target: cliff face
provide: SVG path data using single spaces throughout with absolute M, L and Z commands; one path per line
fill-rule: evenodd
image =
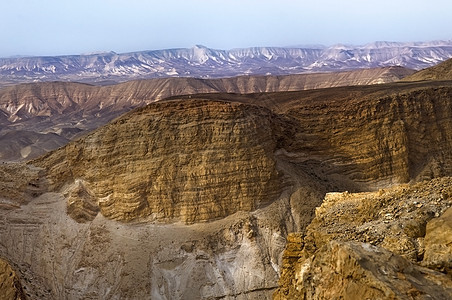
M 355 190 L 374 189 L 392 184 L 432 178 L 452 174 L 451 163 L 452 154 L 450 147 L 452 140 L 450 128 L 452 128 L 452 89 L 447 87 L 405 90 L 391 95 L 381 95 L 374 93 L 355 95 L 353 91 L 343 90 L 343 94 L 338 90 L 330 90 L 337 93 L 336 99 L 323 98 L 321 93 L 313 94 L 311 98 L 303 99 L 282 105 L 281 112 L 299 122 L 297 137 L 288 151 L 297 153 L 297 160 L 321 178 L 331 182 L 340 174 L 349 184 L 349 188 L 355 186 Z
M 246 76 L 216 79 L 184 78 L 168 78 L 134 81 L 108 86 L 93 86 L 85 84 L 64 82 L 52 82 L 17 85 L 0 89 L 0 156 L 0 160 L 29 160 L 65 144 L 71 139 L 82 132 L 94 129 L 106 123 L 125 112 L 137 107 L 172 96 L 217 92 L 238 93 L 293 91 L 349 85 L 359 85 L 392 82 L 412 73 L 412 70 L 396 67 L 369 69 L 345 72 L 278 76 Z
M 15 263 L 24 277 L 27 290 L 38 291 L 48 299 L 80 298 L 177 299 L 269 299 L 277 287 L 278 274 L 282 274 L 278 296 L 292 298 L 301 294 L 326 295 L 330 285 L 344 287 L 340 292 L 356 289 L 355 282 L 367 292 L 366 281 L 390 296 L 408 288 L 415 295 L 434 293 L 441 298 L 450 292 L 434 282 L 443 282 L 448 286 L 448 278 L 436 272 L 450 272 L 449 250 L 435 232 L 444 231 L 450 219 L 445 212 L 450 205 L 450 179 L 443 178 L 413 186 L 390 187 L 398 183 L 451 175 L 451 88 L 447 83 L 424 84 L 404 83 L 383 86 L 338 88 L 302 92 L 244 95 L 221 94 L 185 97 L 158 102 L 131 112 L 65 146 L 27 164 L 0 164 L 0 255 Z M 394 258 L 387 270 L 373 272 L 382 263 L 375 253 Z M 368 191 L 363 194 L 340 193 L 328 195 L 319 209 L 327 191 Z M 387 282 L 386 272 L 400 277 L 398 282 Z M 422 281 L 427 290 L 415 287 L 413 277 Z M 300 232 L 288 237 L 289 242 L 281 265 L 286 238 L 290 232 Z M 354 276 L 344 278 L 336 274 L 347 274 L 352 269 Z
M 159 220 L 180 219 L 188 223 L 224 217 L 239 210 L 253 210 L 278 196 L 283 185 L 276 170 L 276 159 L 290 161 L 304 172 L 321 180 L 332 190 L 367 190 L 410 181 L 428 179 L 452 174 L 451 130 L 452 124 L 452 88 L 441 87 L 414 90 L 395 95 L 366 95 L 356 98 L 347 97 L 331 101 L 298 98 L 288 109 L 282 108 L 279 115 L 261 107 L 244 104 L 195 100 L 169 101 L 151 105 L 131 113 L 85 137 L 33 163 L 49 170 L 49 178 L 55 183 L 54 190 L 60 190 L 65 183 L 68 194 L 76 186 L 95 198 L 102 215 L 123 221 L 146 217 Z
M 282 192 L 282 186 L 273 154 L 277 147 L 278 132 L 280 128 L 276 128 L 277 117 L 267 109 L 241 104 L 193 100 L 195 101 L 177 101 L 151 105 L 128 114 L 91 134 L 33 163 L 48 169 L 50 180 L 54 182 L 56 190 L 68 183 L 69 194 L 75 183 L 77 190 L 82 189 L 95 198 L 103 215 L 109 218 L 126 221 L 146 217 L 157 220 L 180 220 L 190 223 L 210 220 L 227 216 L 238 211 L 252 211 L 272 201 Z

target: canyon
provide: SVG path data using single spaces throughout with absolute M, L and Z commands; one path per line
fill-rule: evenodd
M 291 90 L 289 82 L 303 83 L 302 77 L 234 78 L 236 89 L 244 78 L 248 88 L 252 82 L 287 84 L 287 89 L 269 88 L 270 84 L 258 84 L 260 90 L 193 89 L 190 93 L 151 94 L 150 80 L 103 87 L 71 83 L 40 83 L 8 87 L 0 90 L 2 128 L 23 130 L 31 128 L 42 135 L 53 134 L 66 138 L 49 152 L 43 145 L 41 155 L 22 157 L 23 161 L 4 160 L 0 166 L 0 258 L 1 276 L 7 276 L 8 294 L 30 299 L 332 299 L 341 297 L 353 299 L 424 299 L 428 296 L 438 299 L 452 298 L 450 231 L 451 218 L 452 172 L 452 82 L 441 66 L 434 81 L 418 72 L 404 81 L 359 85 L 341 84 L 306 90 Z M 191 81 L 214 86 L 232 82 L 221 79 L 217 81 Z
M 293 91 L 340 86 L 377 84 L 393 82 L 413 73 L 413 70 L 397 67 L 390 67 L 365 70 L 358 70 L 345 72 L 276 76 L 247 76 L 217 79 L 175 78 L 153 79 L 100 87 L 86 84 L 56 82 L 24 84 L 0 89 L 0 160 L 9 161 L 31 159 L 64 145 L 70 140 L 100 126 L 132 109 L 172 96 L 206 93 L 234 93 L 245 94 L 261 92 Z

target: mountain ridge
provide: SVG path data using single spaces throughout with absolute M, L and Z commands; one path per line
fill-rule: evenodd
M 317 72 L 327 72 L 393 66 L 401 66 L 417 70 L 429 67 L 452 57 L 452 41 L 435 41 L 422 43 L 402 43 L 378 42 L 361 46 L 336 45 L 324 48 L 315 46 L 308 48 L 262 47 L 241 48 L 229 50 L 218 50 L 199 45 L 189 48 L 143 51 L 119 54 L 112 52 L 84 55 L 48 56 L 9 58 L 0 58 L 0 84 L 4 85 L 25 82 L 61 80 L 97 83 L 121 82 L 136 79 L 144 79 L 166 77 L 187 77 L 214 78 L 244 75 L 278 75 Z
M 434 66 L 417 72 L 404 78 L 403 77 L 403 81 L 410 81 L 433 80 L 452 80 L 452 59 L 449 59 L 439 64 Z
M 392 82 L 415 72 L 401 67 L 389 67 L 377 69 L 348 71 L 346 72 L 290 75 L 280 76 L 246 76 L 216 79 L 182 78 L 160 78 L 127 82 L 115 85 L 105 86 L 96 86 L 78 83 L 60 82 L 29 83 L 0 88 L 0 145 L 4 145 L 5 140 L 1 137 L 11 131 L 17 133 L 8 135 L 8 143 L 0 152 L 0 159 L 7 160 L 24 158 L 20 153 L 27 154 L 25 158 L 31 158 L 49 149 L 41 144 L 37 144 L 28 138 L 24 138 L 24 131 L 35 131 L 38 137 L 43 137 L 42 133 L 55 133 L 61 137 L 55 145 L 61 145 L 61 138 L 71 139 L 80 131 L 93 129 L 135 107 L 143 105 L 169 97 L 203 93 L 231 93 L 244 94 L 260 92 L 292 91 L 348 85 L 360 85 Z

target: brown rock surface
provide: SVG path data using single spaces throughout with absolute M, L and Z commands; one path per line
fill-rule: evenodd
M 450 207 L 450 178 L 442 178 L 416 185 L 405 185 L 391 189 L 387 187 L 396 183 L 446 175 L 451 172 L 451 87 L 438 82 L 436 86 L 408 83 L 375 87 L 353 87 L 304 92 L 248 95 L 206 95 L 248 103 L 233 103 L 193 98 L 156 103 L 129 113 L 109 124 L 27 165 L 10 164 L 6 177 L 23 176 L 15 206 L 0 210 L 0 254 L 17 264 L 29 291 L 44 289 L 31 295 L 46 295 L 45 299 L 88 298 L 168 299 L 257 298 L 268 299 L 276 288 L 286 236 L 289 232 L 300 231 L 299 235 L 289 236 L 289 249 L 284 258 L 282 282 L 288 286 L 289 295 L 298 288 L 293 278 L 304 261 L 313 257 L 333 240 L 345 241 L 354 240 L 388 248 L 413 264 L 423 259 L 426 224 Z M 27 198 L 29 178 L 18 174 L 42 172 L 44 168 L 47 174 L 33 200 Z M 311 225 L 306 229 L 326 191 L 373 190 L 383 186 L 384 190 L 372 193 L 354 194 L 348 193 L 330 194 Z M 366 254 L 356 249 L 347 249 L 351 253 Z M 0 187 L 9 183 L 0 180 Z M 131 222 L 116 222 L 111 219 Z
M 266 109 L 243 104 L 195 100 L 191 101 L 174 101 L 151 105 L 128 114 L 91 134 L 33 163 L 48 169 L 49 178 L 55 185 L 56 192 L 65 184 L 73 185 L 75 181 L 82 181 L 87 194 L 91 194 L 97 199 L 92 203 L 98 203 L 101 213 L 108 218 L 126 221 L 148 217 L 154 220 L 181 220 L 189 223 L 206 221 L 227 216 L 238 211 L 251 211 L 269 203 L 278 197 L 283 187 L 277 171 L 274 153 L 277 147 L 278 129 L 274 123 L 279 122 L 278 117 Z
M 274 299 L 348 299 L 352 300 L 377 299 L 450 299 L 452 295 L 452 280 L 443 274 L 414 264 L 403 258 L 383 248 L 364 243 L 331 241 L 324 246 L 295 270 L 294 282 L 297 287 L 295 294 L 287 295 L 281 290 L 275 294 Z
M 360 85 L 393 82 L 411 73 L 408 69 L 396 67 L 369 69 L 335 73 L 308 74 L 281 76 L 246 76 L 216 79 L 182 78 L 169 78 L 135 81 L 109 86 L 93 86 L 85 84 L 64 82 L 52 82 L 17 85 L 0 89 L 0 160 L 26 160 L 34 158 L 46 152 L 57 148 L 82 131 L 91 130 L 105 124 L 119 115 L 136 107 L 171 96 L 221 92 L 245 94 L 243 93 L 293 91 L 349 85 Z
M 315 290 L 316 284 L 300 279 L 299 271 L 308 268 L 316 275 L 302 277 L 307 279 L 314 277 L 321 278 L 331 276 L 328 272 L 319 274 L 315 266 L 310 264 L 315 260 L 325 260 L 332 255 L 340 255 L 335 253 L 330 243 L 335 242 L 340 244 L 355 241 L 386 249 L 402 263 L 402 258 L 407 261 L 402 265 L 420 264 L 444 270 L 449 258 L 449 240 L 448 232 L 441 227 L 437 228 L 438 224 L 443 224 L 448 218 L 452 201 L 450 197 L 452 190 L 452 178 L 446 177 L 411 185 L 403 185 L 374 192 L 360 193 L 330 193 L 326 195 L 324 201 L 320 207 L 316 209 L 316 216 L 308 227 L 303 238 L 298 237 L 296 243 L 289 243 L 284 257 L 279 291 L 274 296 L 283 299 L 293 299 L 305 295 L 306 299 L 318 299 L 330 299 L 327 295 L 320 296 L 316 293 L 323 293 L 329 289 L 328 280 L 317 282 L 319 291 Z M 373 288 L 368 290 L 369 295 L 357 294 L 372 299 L 378 295 L 372 293 Z M 371 270 L 379 265 L 385 265 L 383 261 L 365 267 Z M 404 299 L 409 296 L 401 296 L 396 293 L 393 299 Z M 452 287 L 452 282 L 444 282 L 446 288 Z M 393 280 L 388 274 L 385 281 L 389 282 Z M 368 261 L 367 257 L 360 257 L 359 261 Z M 368 283 L 368 287 L 361 286 L 360 289 L 364 290 L 374 283 Z M 338 280 L 344 274 L 335 273 Z M 417 292 L 413 295 L 421 295 L 428 292 Z M 434 237 L 435 231 L 443 233 Z M 294 251 L 294 244 L 301 251 Z M 334 290 L 340 294 L 349 292 Z M 426 224 L 430 224 L 427 231 Z M 350 272 L 353 273 L 353 265 Z M 336 261 L 330 263 L 334 265 Z M 426 235 L 428 231 L 430 236 Z
M 427 223 L 424 245 L 425 243 L 425 251 L 423 263 L 426 266 L 437 269 L 443 272 L 447 272 L 451 278 L 452 276 L 452 208 L 449 208 L 446 212 L 439 217 L 434 219 Z
M 394 184 L 405 183 L 413 179 L 417 181 L 442 176 L 452 175 L 452 151 L 450 146 L 452 142 L 452 110 L 451 106 L 452 90 L 448 83 L 438 82 L 434 83 L 400 83 L 396 84 L 360 87 L 346 87 L 288 93 L 271 93 L 242 96 L 232 95 L 210 95 L 210 99 L 221 99 L 251 103 L 265 106 L 297 123 L 296 136 L 285 149 L 305 172 L 312 173 L 326 183 L 342 181 L 342 185 L 331 188 L 330 191 L 363 191 L 387 187 Z
M 0 299 L 5 300 L 25 300 L 26 298 L 21 285 L 20 280 L 16 273 L 6 261 L 0 258 Z
M 358 193 L 330 193 L 326 195 L 324 201 L 320 207 L 316 209 L 316 216 L 308 227 L 306 236 L 304 240 L 305 245 L 304 250 L 309 255 L 313 253 L 324 244 L 332 240 L 348 241 L 353 240 L 381 246 L 414 262 L 422 260 L 424 251 L 423 240 L 426 233 L 426 224 L 434 218 L 442 215 L 452 204 L 452 178 L 446 177 L 411 185 L 402 185 L 392 188 L 379 190 L 378 192 Z
M 214 298 L 235 299 L 270 299 L 277 285 L 281 255 L 285 245 L 285 237 L 288 231 L 300 230 L 300 226 L 293 220 L 293 215 L 309 215 L 307 211 L 301 212 L 291 205 L 290 195 L 293 191 L 288 191 L 283 197 L 264 207 L 251 212 L 238 212 L 220 220 L 189 225 L 178 223 L 169 224 L 142 222 L 125 223 L 112 221 L 99 214 L 91 221 L 77 222 L 67 214 L 67 201 L 61 193 L 45 193 L 28 203 L 9 210 L 0 209 L 0 254 L 16 264 L 29 299 L 210 299 Z M 315 207 L 317 199 L 303 198 L 306 207 Z M 305 192 L 310 189 L 303 187 Z

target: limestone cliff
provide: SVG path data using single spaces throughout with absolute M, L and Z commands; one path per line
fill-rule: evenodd
M 134 81 L 108 86 L 94 86 L 85 84 L 65 82 L 53 82 L 17 85 L 0 89 L 0 160 L 29 160 L 61 146 L 81 131 L 88 131 L 103 125 L 125 112 L 137 107 L 172 96 L 217 92 L 238 93 L 293 91 L 349 85 L 360 85 L 393 82 L 413 72 L 414 71 L 398 67 L 388 67 L 386 68 L 368 69 L 335 73 L 306 74 L 282 76 L 246 76 L 216 79 L 184 78 L 168 78 Z
M 320 92 L 265 95 L 271 99 L 261 103 L 279 114 L 254 106 L 214 101 L 189 99 L 164 102 L 135 111 L 34 163 L 48 169 L 57 191 L 65 184 L 73 184 L 79 179 L 89 194 L 95 195 L 102 213 L 110 218 L 129 220 L 140 217 L 155 219 L 181 218 L 189 223 L 228 215 L 238 210 L 252 210 L 270 201 L 281 191 L 274 156 L 276 149 L 279 158 L 294 163 L 304 172 L 324 182 L 332 190 L 349 190 L 354 191 L 374 189 L 412 180 L 421 180 L 452 174 L 452 130 L 452 88 L 447 86 L 431 87 L 397 85 L 393 93 L 384 92 L 387 88 L 360 89 L 354 88 L 329 89 Z M 242 102 L 253 101 L 251 97 L 227 96 Z M 202 209 L 195 212 L 187 202 L 202 204 Z M 222 199 L 230 198 L 236 208 L 231 210 Z M 118 198 L 124 205 L 116 207 Z M 239 200 L 243 198 L 254 199 L 250 202 Z M 281 97 L 270 104 L 272 97 Z M 257 186 L 250 182 L 261 182 Z
M 4 199 L 0 208 L 0 254 L 16 265 L 26 286 L 35 299 L 93 298 L 116 299 L 269 299 L 277 287 L 278 274 L 282 273 L 280 295 L 290 298 L 302 290 L 316 296 L 317 278 L 329 273 L 329 280 L 346 289 L 354 284 L 329 271 L 338 263 L 341 275 L 351 266 L 363 289 L 369 280 L 387 294 L 397 294 L 407 286 L 413 296 L 431 293 L 430 287 L 440 296 L 447 295 L 448 289 L 436 289 L 438 281 L 448 283 L 447 276 L 436 272 L 450 272 L 449 248 L 442 245 L 435 232 L 446 230 L 449 220 L 447 210 L 450 205 L 450 178 L 441 178 L 430 182 L 389 188 L 398 183 L 451 175 L 451 104 L 452 87 L 447 83 L 404 83 L 364 87 L 351 87 L 297 92 L 244 95 L 221 94 L 185 97 L 158 102 L 131 112 L 57 150 L 27 164 L 0 164 L 0 194 Z M 389 256 L 394 253 L 393 263 L 387 271 L 403 278 L 399 281 L 388 283 L 386 277 L 372 272 L 382 262 L 371 253 Z M 418 279 L 428 290 L 414 286 L 412 278 Z M 342 192 L 328 195 L 317 212 L 326 192 Z M 301 273 L 308 260 L 314 263 Z M 370 264 L 364 264 L 360 257 L 365 257 Z M 282 258 L 287 235 L 287 250 Z M 348 190 L 368 193 L 344 193 Z
M 283 187 L 274 156 L 280 132 L 278 116 L 266 109 L 244 104 L 193 100 L 189 101 L 173 101 L 151 105 L 128 114 L 87 136 L 34 162 L 34 165 L 48 168 L 48 177 L 54 184 L 54 190 L 59 191 L 65 184 L 67 189 L 82 189 L 96 199 L 93 203 L 98 203 L 101 213 L 108 218 L 126 221 L 142 218 L 157 220 L 179 220 L 190 223 L 225 217 L 238 211 L 251 211 L 269 203 L 278 197 Z
M 256 104 L 267 107 L 273 111 L 296 123 L 294 137 L 285 148 L 292 161 L 296 161 L 305 172 L 312 173 L 323 181 L 336 184 L 330 190 L 362 191 L 381 188 L 390 185 L 433 178 L 440 176 L 452 175 L 451 162 L 452 155 L 451 146 L 452 111 L 451 106 L 452 93 L 451 82 L 402 83 L 387 85 L 359 87 L 347 87 L 287 93 L 270 93 L 247 95 L 205 95 L 211 99 L 221 99 Z

